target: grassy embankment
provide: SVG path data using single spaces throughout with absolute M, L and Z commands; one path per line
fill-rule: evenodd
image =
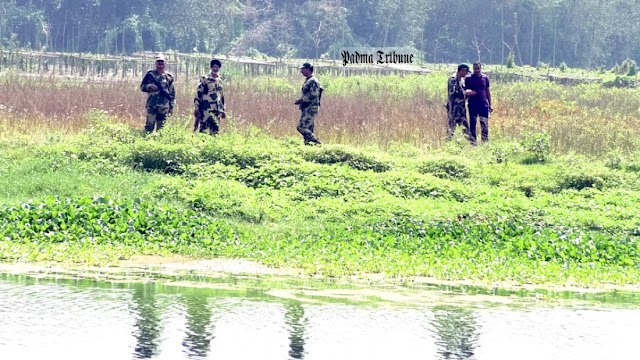
M 295 131 L 296 108 L 291 104 L 297 95 L 299 80 L 253 78 L 233 81 L 227 86 L 231 116 L 220 137 L 194 136 L 188 131 L 191 88 L 179 87 L 179 112 L 165 132 L 144 138 L 140 133 L 143 100 L 134 83 L 45 83 L 11 77 L 3 79 L 0 88 L 0 161 L 0 260 L 64 261 L 106 264 L 138 254 L 179 254 L 197 257 L 235 257 L 327 275 L 380 272 L 394 276 L 424 275 L 440 278 L 582 285 L 640 283 L 640 223 L 637 206 L 640 200 L 639 95 L 632 89 L 603 89 L 594 84 L 569 88 L 545 83 L 493 84 L 496 112 L 492 120 L 492 144 L 471 149 L 461 138 L 442 147 L 443 123 L 442 92 L 445 75 L 435 74 L 424 77 L 325 79 L 326 95 L 317 133 L 330 144 L 320 148 L 303 146 Z M 91 108 L 109 109 L 111 113 L 91 112 Z

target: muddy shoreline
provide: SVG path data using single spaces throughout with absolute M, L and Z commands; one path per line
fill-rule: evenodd
M 108 266 L 90 266 L 78 264 L 45 262 L 35 263 L 0 262 L 0 273 L 44 277 L 59 277 L 92 278 L 109 281 L 116 279 L 133 282 L 155 281 L 159 278 L 180 277 L 187 276 L 191 277 L 216 278 L 232 276 L 256 278 L 261 277 L 293 281 L 328 282 L 339 285 L 352 286 L 368 286 L 393 285 L 410 287 L 415 286 L 427 286 L 474 287 L 515 291 L 520 290 L 532 291 L 541 290 L 560 292 L 595 293 L 617 291 L 640 292 L 640 285 L 620 285 L 602 284 L 596 287 L 585 287 L 570 285 L 544 284 L 520 284 L 513 282 L 485 282 L 470 280 L 443 280 L 426 277 L 391 278 L 382 274 L 363 274 L 340 277 L 309 276 L 296 269 L 290 268 L 274 268 L 252 261 L 232 259 L 212 259 L 202 260 L 176 256 L 169 257 L 151 256 L 137 256 L 131 259 L 119 261 L 118 265 Z M 191 285 L 198 285 L 192 281 Z

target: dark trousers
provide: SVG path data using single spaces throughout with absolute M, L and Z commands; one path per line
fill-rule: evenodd
M 481 137 L 483 142 L 488 142 L 489 130 L 489 126 L 488 122 L 489 118 L 489 107 L 485 105 L 475 106 L 469 106 L 470 122 L 470 131 L 473 138 L 477 139 L 477 123 L 479 117 L 481 129 Z

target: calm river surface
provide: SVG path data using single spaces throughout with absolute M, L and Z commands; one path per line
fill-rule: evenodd
M 523 302 L 511 294 L 465 294 L 435 289 L 401 293 L 405 301 L 370 302 L 376 291 L 342 293 L 335 289 L 322 290 L 302 289 L 273 291 L 255 286 L 235 289 L 171 286 L 155 283 L 109 283 L 90 280 L 59 280 L 0 274 L 0 360 L 97 359 L 121 360 L 128 359 L 317 359 L 328 360 L 351 359 L 472 359 L 487 360 L 564 359 L 638 359 L 637 341 L 640 335 L 640 303 L 638 294 L 589 295 L 588 304 L 584 295 L 547 295 L 544 302 L 530 296 Z M 400 293 L 389 291 L 377 298 L 384 299 Z

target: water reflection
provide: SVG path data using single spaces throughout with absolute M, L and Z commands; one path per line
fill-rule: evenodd
M 214 337 L 211 328 L 212 316 L 213 312 L 207 300 L 211 297 L 199 291 L 195 291 L 189 294 L 185 297 L 186 313 L 186 320 L 187 324 L 186 335 L 182 343 L 185 353 L 191 358 L 206 358 L 210 350 L 211 341 Z
M 285 311 L 285 320 L 289 330 L 289 348 L 290 346 L 289 355 L 292 359 L 304 359 L 305 352 L 304 348 L 305 344 L 305 328 L 308 324 L 308 320 L 305 316 L 304 310 L 301 303 L 296 301 L 284 303 Z
M 434 319 L 432 324 L 436 334 L 436 343 L 440 359 L 455 359 L 459 360 L 466 359 L 474 359 L 475 347 L 477 343 L 479 334 L 477 320 L 475 315 L 472 311 L 461 308 L 450 308 L 436 307 L 434 310 Z
M 160 323 L 160 317 L 158 313 L 156 301 L 156 293 L 152 284 L 136 284 L 134 288 L 132 299 L 132 311 L 135 315 L 136 320 L 134 325 L 136 329 L 134 336 L 137 341 L 134 351 L 134 357 L 141 359 L 147 359 L 158 355 L 159 339 L 162 331 Z
M 331 303 L 306 303 L 243 290 L 194 289 L 154 284 L 115 284 L 57 280 L 30 280 L 22 278 L 4 278 L 0 276 L 0 359 L 42 360 L 60 358 L 76 360 L 152 359 L 156 360 L 233 359 L 401 359 L 475 360 L 602 359 L 637 359 L 633 345 L 640 330 L 640 312 L 636 308 L 587 308 L 578 302 L 570 307 L 539 304 L 488 307 L 485 303 L 472 311 L 452 296 L 452 306 L 435 307 L 431 304 L 409 308 Z

